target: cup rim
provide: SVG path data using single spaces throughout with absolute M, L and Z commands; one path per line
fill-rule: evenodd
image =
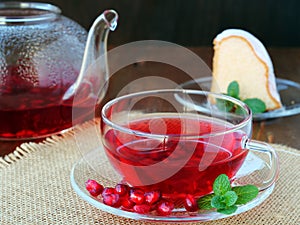
M 0 10 L 21 10 L 24 12 L 24 10 L 39 10 L 41 13 L 34 15 L 27 15 L 24 13 L 24 15 L 1 15 L 0 13 L 0 25 L 15 24 L 20 23 L 25 24 L 23 23 L 38 22 L 53 19 L 54 19 L 59 15 L 61 14 L 61 9 L 58 7 L 54 5 L 48 3 L 36 2 L 16 2 L 12 1 L 14 2 L 0 2 Z
M 243 102 L 237 99 L 227 95 L 208 91 L 187 89 L 157 89 L 159 90 L 142 91 L 124 95 L 115 98 L 109 101 L 102 107 L 101 114 L 101 121 L 113 128 L 122 132 L 136 135 L 145 137 L 149 136 L 157 138 L 174 137 L 178 136 L 179 137 L 201 138 L 205 138 L 217 136 L 227 134 L 232 132 L 238 130 L 248 124 L 252 119 L 252 112 L 248 106 Z M 156 95 L 160 93 L 172 93 L 176 94 L 174 93 L 194 94 L 206 96 L 213 96 L 229 100 L 239 105 L 244 108 L 248 115 L 240 122 L 227 129 L 222 131 L 218 131 L 203 135 L 189 135 L 191 134 L 184 135 L 180 134 L 176 135 L 162 134 L 156 134 L 133 130 L 117 124 L 113 122 L 107 118 L 106 113 L 114 104 L 125 99 L 131 98 L 137 96 Z

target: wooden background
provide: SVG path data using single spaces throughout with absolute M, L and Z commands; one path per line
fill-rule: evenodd
M 213 38 L 224 29 L 229 28 L 241 28 L 249 31 L 260 39 L 267 47 L 274 46 L 300 46 L 300 0 L 46 0 L 48 1 L 40 0 L 40 2 L 48 2 L 59 6 L 62 10 L 64 15 L 73 19 L 88 29 L 94 20 L 99 14 L 106 9 L 111 8 L 115 9 L 120 15 L 119 25 L 117 29 L 109 39 L 109 43 L 115 46 L 129 42 L 139 40 L 154 39 L 168 41 L 187 46 L 211 46 Z

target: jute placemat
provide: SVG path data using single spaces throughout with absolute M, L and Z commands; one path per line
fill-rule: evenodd
M 91 133 L 95 132 L 95 128 L 94 123 L 88 123 L 60 136 L 54 136 L 45 140 L 43 143 L 25 143 L 15 150 L 15 152 L 5 157 L 0 159 L 0 224 L 6 225 L 49 224 L 95 224 L 112 225 L 139 224 L 143 225 L 154 224 L 150 222 L 136 221 L 115 216 L 95 208 L 77 196 L 71 187 L 70 182 L 70 171 L 74 163 L 81 158 L 83 152 L 78 150 L 78 144 L 75 139 L 79 137 L 81 145 L 85 147 L 85 151 L 97 147 L 97 142 Z M 266 201 L 257 207 L 247 212 L 229 218 L 203 223 L 209 225 L 245 224 L 254 225 L 279 224 L 284 225 L 291 224 L 295 225 L 300 223 L 300 196 L 299 192 L 300 182 L 300 151 L 281 145 L 272 145 L 277 151 L 280 158 L 281 168 L 280 176 L 274 191 Z M 198 223 L 186 223 L 190 225 Z

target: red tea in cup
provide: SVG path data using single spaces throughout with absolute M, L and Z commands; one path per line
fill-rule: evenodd
M 245 137 L 245 133 L 238 131 L 226 133 L 230 128 L 228 123 L 224 124 L 211 120 L 188 117 L 182 117 L 156 116 L 152 118 L 141 119 L 129 121 L 125 128 L 135 131 L 130 134 L 114 129 L 107 130 L 103 135 L 105 149 L 110 161 L 113 166 L 129 185 L 138 186 L 147 190 L 159 190 L 170 198 L 180 198 L 188 194 L 195 196 L 201 196 L 211 192 L 213 183 L 217 176 L 221 174 L 227 174 L 229 178 L 233 178 L 241 166 L 249 150 L 242 149 L 241 140 Z M 152 133 L 154 130 L 156 135 L 166 135 L 166 139 L 161 139 L 154 137 L 135 136 L 134 132 Z M 213 137 L 204 137 L 215 131 L 223 131 L 224 135 L 218 136 L 217 139 Z M 192 134 L 197 137 L 188 138 L 183 135 Z M 171 173 L 165 174 L 166 169 Z M 199 129 L 196 134 L 194 128 Z

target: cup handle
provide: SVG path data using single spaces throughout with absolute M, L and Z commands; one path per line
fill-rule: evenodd
M 268 170 L 267 172 L 263 171 L 261 175 L 262 176 L 264 176 L 258 184 L 256 184 L 260 191 L 264 190 L 268 188 L 277 180 L 279 173 L 279 160 L 277 155 L 274 149 L 268 144 L 264 142 L 248 139 L 247 139 L 245 143 L 245 148 L 252 152 L 256 154 L 258 154 L 264 158 L 265 164 L 265 168 L 266 166 Z

